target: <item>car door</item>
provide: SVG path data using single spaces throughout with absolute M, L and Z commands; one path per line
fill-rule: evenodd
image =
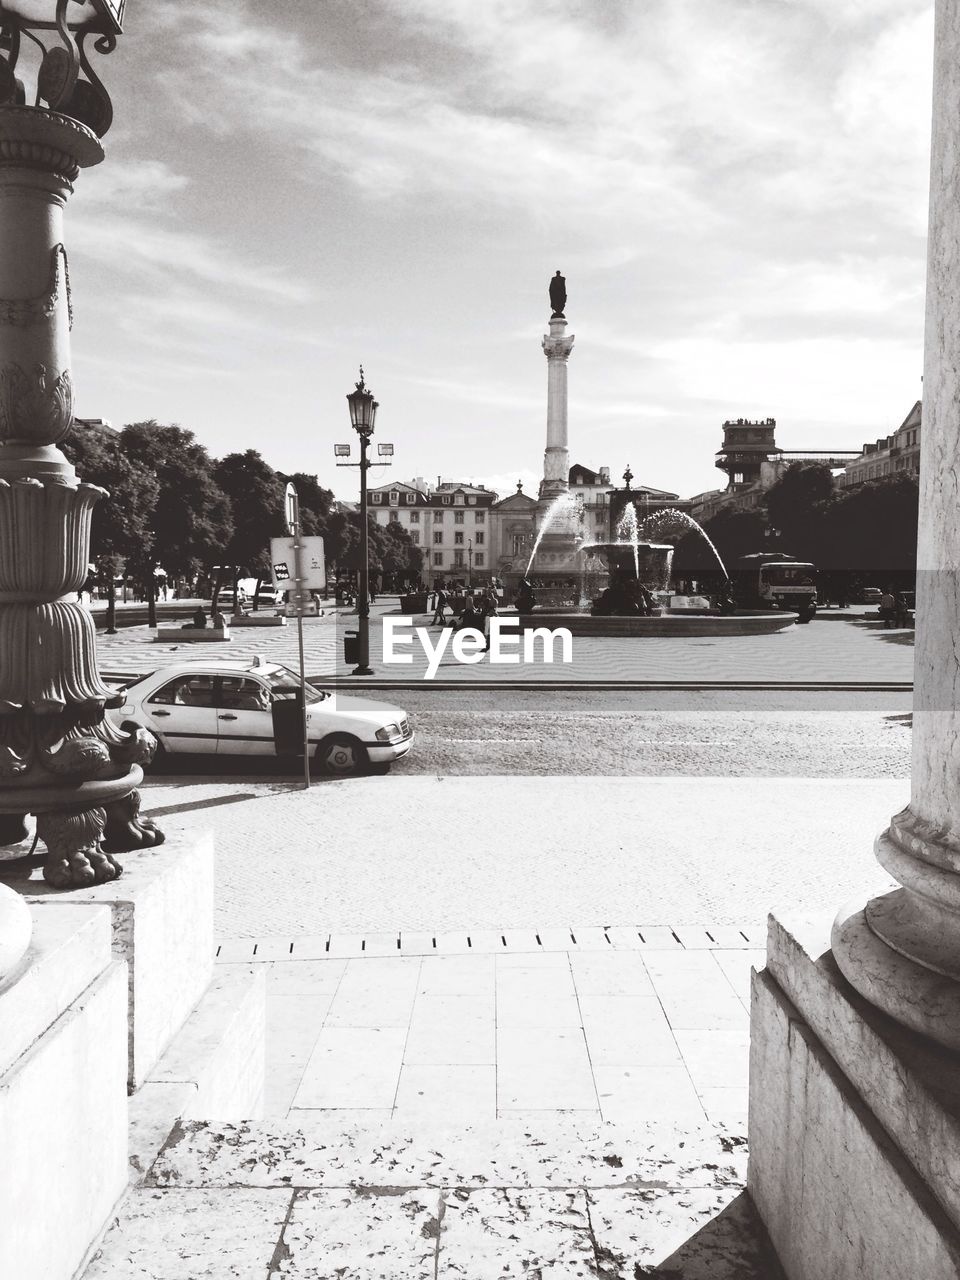
M 222 675 L 217 682 L 215 694 L 218 735 L 217 754 L 246 755 L 275 755 L 275 747 L 270 692 L 262 682 L 252 677 Z
M 217 713 L 214 704 L 214 690 L 215 676 L 192 672 L 175 677 L 162 685 L 141 703 L 147 727 L 155 732 L 169 752 L 215 753 L 217 748 L 218 728 Z

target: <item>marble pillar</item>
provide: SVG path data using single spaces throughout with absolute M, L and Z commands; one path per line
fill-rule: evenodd
M 569 472 L 567 393 L 567 363 L 574 344 L 574 335 L 564 336 L 568 321 L 562 316 L 551 317 L 549 324 L 550 332 L 541 339 L 548 366 L 547 428 L 543 478 L 540 487 L 540 498 L 549 500 L 568 489 Z
M 897 1020 L 955 1050 L 960 1050 L 960 9 L 954 0 L 938 0 L 936 11 L 934 102 L 930 199 L 920 499 L 911 800 L 906 810 L 896 815 L 875 844 L 878 861 L 903 887 L 842 910 L 834 925 L 832 947 L 842 973 L 861 994 Z
M 122 701 L 102 681 L 97 670 L 93 618 L 77 599 L 88 574 L 92 509 L 107 496 L 102 489 L 82 482 L 58 446 L 73 424 L 73 385 L 70 356 L 71 302 L 62 213 L 80 170 L 103 160 L 101 140 L 87 127 L 70 117 L 38 107 L 0 105 L 0 845 L 15 843 L 25 836 L 24 817 L 33 813 L 47 850 L 44 878 L 60 889 L 109 881 L 121 873 L 113 854 L 161 842 L 162 836 L 151 823 L 138 820 L 140 765 L 150 759 L 155 744 L 138 725 L 120 729 L 105 717 L 106 705 Z

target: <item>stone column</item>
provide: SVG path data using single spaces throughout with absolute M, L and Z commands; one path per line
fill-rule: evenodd
M 901 1022 L 955 1050 L 960 1050 L 960 7 L 952 0 L 938 0 L 936 8 L 935 58 L 921 467 L 911 801 L 876 841 L 877 860 L 903 887 L 842 911 L 834 924 L 832 943 L 835 958 L 846 978 L 862 995 Z
M 48 854 L 43 876 L 54 886 L 68 888 L 114 879 L 121 871 L 112 853 L 161 842 L 162 836 L 151 823 L 138 821 L 140 768 L 152 756 L 153 742 L 137 725 L 121 731 L 105 718 L 105 706 L 122 702 L 102 682 L 97 671 L 93 618 L 76 598 L 88 575 L 91 511 L 105 491 L 81 482 L 59 447 L 73 423 L 73 389 L 70 361 L 71 300 L 62 225 L 63 209 L 80 169 L 103 160 L 102 144 L 89 128 L 68 117 L 40 107 L 0 106 L 0 844 L 16 842 L 24 836 L 23 816 L 33 812 Z
M 542 347 L 548 363 L 547 433 L 543 477 L 540 488 L 540 498 L 551 498 L 567 490 L 569 473 L 567 398 L 567 362 L 574 343 L 574 335 L 563 336 L 568 322 L 561 316 L 549 320 L 550 333 L 542 338 Z

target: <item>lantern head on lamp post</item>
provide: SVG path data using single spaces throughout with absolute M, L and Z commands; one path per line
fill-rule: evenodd
M 368 438 L 373 434 L 377 410 L 379 406 L 372 394 L 365 385 L 363 368 L 361 364 L 359 381 L 355 383 L 355 390 L 347 395 L 352 427 L 362 436 Z
M 0 105 L 26 105 L 26 90 L 17 73 L 23 35 L 40 49 L 40 60 L 36 78 L 35 106 L 45 105 L 50 109 L 75 119 L 102 137 L 111 127 L 113 112 L 109 96 L 90 64 L 85 48 L 86 37 L 95 36 L 93 46 L 101 55 L 112 52 L 122 31 L 125 0 L 0 0 Z

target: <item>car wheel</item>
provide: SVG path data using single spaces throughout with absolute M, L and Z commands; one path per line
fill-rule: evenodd
M 333 734 L 321 741 L 316 752 L 316 761 L 325 774 L 336 776 L 350 775 L 365 771 L 368 766 L 368 758 L 366 750 L 357 738 L 345 734 Z

